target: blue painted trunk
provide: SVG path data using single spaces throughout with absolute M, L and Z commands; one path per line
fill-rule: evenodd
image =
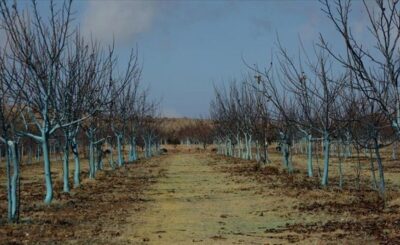
M 123 166 L 124 163 L 122 149 L 122 144 L 121 139 L 122 141 L 122 136 L 119 134 L 117 134 L 117 144 L 118 160 L 118 164 L 119 166 Z
M 132 157 L 133 161 L 136 161 L 138 159 L 137 154 L 136 143 L 134 143 L 132 151 Z
M 37 146 L 36 155 L 36 161 L 40 161 L 40 148 L 41 147 Z
M 71 192 L 70 191 L 69 182 L 69 141 L 67 138 L 64 146 L 63 163 L 63 191 L 67 193 Z
M 144 152 L 143 150 L 144 158 L 147 158 L 148 156 L 148 152 L 147 154 L 148 148 L 147 141 L 145 137 L 144 140 L 144 150 L 143 148 Z
M 5 151 L 6 159 L 6 168 L 7 184 L 6 182 L 7 190 L 8 209 L 8 220 L 12 219 L 11 218 L 12 201 L 11 194 L 12 189 L 11 186 L 11 152 L 9 144 L 6 143 L 6 153 Z
M 342 144 L 341 146 L 340 144 L 338 153 L 339 155 L 339 188 L 342 189 L 343 187 L 343 178 L 342 163 L 343 155 L 346 155 L 342 153 Z
M 229 150 L 228 154 L 229 156 L 233 156 L 232 142 L 229 138 L 228 143 L 228 152 Z
M 227 151 L 228 147 L 227 143 L 228 145 L 227 141 L 225 141 L 224 146 L 224 147 L 223 151 L 225 156 L 228 156 L 228 149 Z
M 392 146 L 392 158 L 391 156 L 392 160 L 397 160 L 397 154 L 394 144 Z
M 252 135 L 249 135 L 248 140 L 248 154 L 247 158 L 248 160 L 252 160 L 253 156 L 252 155 Z
M 137 160 L 136 147 L 136 142 L 135 137 L 132 137 L 130 143 L 130 144 L 129 161 L 132 162 Z
M 76 187 L 80 186 L 80 165 L 79 152 L 77 142 L 75 137 L 73 138 L 72 139 L 71 146 L 74 157 L 74 161 L 75 165 L 74 170 L 74 186 Z
M 260 160 L 260 146 L 257 140 L 256 143 L 256 161 L 259 162 Z
M 53 198 L 53 190 L 51 172 L 51 166 L 49 152 L 48 141 L 48 137 L 47 133 L 43 133 L 42 136 L 42 148 L 44 164 L 45 181 L 46 191 L 46 195 L 44 201 L 46 204 L 50 204 Z
M 379 177 L 380 177 L 379 189 L 379 193 L 384 200 L 385 196 L 385 182 L 384 171 L 383 167 L 382 160 L 380 153 L 379 143 L 377 139 L 375 139 L 375 153 L 377 161 Z
M 264 163 L 270 163 L 268 151 L 268 144 L 266 139 L 264 137 L 263 147 Z
M 312 142 L 312 136 L 310 133 L 307 138 L 307 155 L 308 159 L 307 164 L 308 173 L 308 177 L 313 177 L 313 165 L 312 161 L 313 161 Z
M 248 147 L 248 138 L 247 134 L 244 134 L 245 138 L 245 142 L 243 143 L 245 143 L 245 147 L 246 151 L 244 155 L 244 159 L 248 159 L 249 150 Z
M 18 222 L 19 218 L 19 213 L 20 201 L 19 197 L 20 179 L 20 172 L 18 152 L 18 145 L 13 141 L 8 141 L 6 146 L 7 150 L 6 155 L 7 168 L 7 172 L 8 202 L 8 221 L 12 223 Z M 11 162 L 13 171 L 12 176 L 11 175 Z
M 153 146 L 151 141 L 149 140 L 148 144 L 149 148 L 148 147 L 149 153 L 149 157 L 152 157 L 153 154 L 152 149 Z
M 324 148 L 323 150 L 324 154 L 324 167 L 322 179 L 321 183 L 323 187 L 328 185 L 329 172 L 329 168 L 330 150 L 330 137 L 328 132 L 325 132 L 323 136 Z
M 240 158 L 241 156 L 241 146 L 242 148 L 241 140 L 239 135 L 238 133 L 236 137 L 237 141 L 237 147 L 238 145 L 237 149 L 238 147 L 237 153 L 237 157 Z
M 94 150 L 94 144 L 93 139 L 94 138 L 90 137 L 89 141 L 89 177 L 90 179 L 94 179 L 95 177 L 95 167 Z

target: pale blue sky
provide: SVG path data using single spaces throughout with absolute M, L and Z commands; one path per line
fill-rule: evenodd
M 143 74 L 143 82 L 150 86 L 152 98 L 162 98 L 162 110 L 165 116 L 181 116 L 194 117 L 208 114 L 209 103 L 213 96 L 213 83 L 220 84 L 234 78 L 239 78 L 248 71 L 242 60 L 242 56 L 250 64 L 268 64 L 272 53 L 276 46 L 277 33 L 284 45 L 294 52 L 298 49 L 299 37 L 303 40 L 306 48 L 310 48 L 312 43 L 318 40 L 319 31 L 334 45 L 342 43 L 332 25 L 321 10 L 321 4 L 317 1 L 225 1 L 219 0 L 191 1 L 168 1 L 93 0 L 91 1 L 76 1 L 74 6 L 77 16 L 77 21 L 85 32 L 92 35 L 105 43 L 111 42 L 114 35 L 123 62 L 129 49 L 138 45 L 141 59 L 144 67 Z M 352 20 L 355 32 L 362 38 L 366 35 L 365 24 L 367 19 L 363 13 L 360 2 L 355 2 Z

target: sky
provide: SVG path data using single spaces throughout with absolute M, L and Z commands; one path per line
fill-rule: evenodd
M 295 55 L 299 48 L 299 40 L 301 39 L 306 49 L 312 49 L 312 45 L 317 41 L 320 32 L 332 45 L 343 44 L 332 24 L 321 10 L 322 5 L 318 1 L 270 0 L 263 1 L 183 0 L 144 1 L 138 0 L 91 0 L 87 1 L 75 1 L 74 6 L 76 23 L 86 35 L 94 37 L 104 44 L 110 44 L 114 38 L 122 66 L 131 48 L 138 47 L 140 61 L 143 67 L 142 81 L 144 85 L 150 88 L 151 97 L 157 100 L 161 99 L 161 111 L 163 116 L 174 117 L 207 117 L 210 103 L 214 94 L 214 85 L 219 86 L 235 78 L 239 79 L 250 71 L 244 63 L 244 59 L 250 65 L 257 64 L 262 67 L 270 63 L 273 55 L 277 48 L 277 37 L 286 48 Z M 365 24 L 367 20 L 360 1 L 354 3 L 352 15 L 352 25 L 360 38 L 365 38 L 366 33 Z

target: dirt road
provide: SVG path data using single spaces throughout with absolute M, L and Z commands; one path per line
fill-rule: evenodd
M 164 158 L 160 165 L 163 169 L 158 181 L 147 190 L 144 195 L 149 201 L 145 211 L 128 219 L 128 224 L 117 242 L 152 244 L 186 244 L 190 243 L 211 244 L 263 244 L 267 242 L 278 243 L 287 242 L 288 236 L 275 236 L 265 233 L 265 230 L 281 226 L 292 220 L 289 216 L 285 218 L 273 212 L 268 214 L 268 211 L 280 208 L 287 208 L 278 195 L 271 196 L 267 199 L 258 193 L 262 191 L 256 182 L 240 178 L 233 178 L 227 173 L 215 170 L 216 161 L 208 155 L 192 154 L 175 154 Z M 291 200 L 286 197 L 286 202 Z

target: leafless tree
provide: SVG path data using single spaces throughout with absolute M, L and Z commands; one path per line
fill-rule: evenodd
M 342 38 L 346 52 L 343 54 L 334 50 L 326 39 L 321 36 L 321 46 L 338 62 L 348 69 L 349 69 L 353 77 L 349 86 L 361 92 L 367 101 L 366 105 L 369 112 L 368 119 L 362 127 L 366 130 L 372 130 L 373 134 L 366 137 L 374 142 L 375 156 L 377 160 L 380 177 L 380 183 L 379 190 L 382 195 L 384 191 L 384 185 L 383 166 L 380 155 L 379 150 L 383 145 L 378 141 L 380 128 L 390 125 L 399 137 L 400 133 L 400 86 L 399 82 L 400 66 L 399 37 L 400 39 L 400 14 L 398 1 L 389 1 L 377 0 L 372 4 L 368 4 L 371 2 L 363 1 L 364 9 L 368 19 L 366 26 L 374 43 L 366 43 L 364 38 L 362 40 L 355 35 L 351 27 L 351 1 L 329 1 L 325 0 L 321 2 L 323 6 L 323 10 L 331 21 Z M 382 125 L 385 121 L 388 125 Z
M 8 213 L 8 218 L 9 222 L 19 222 L 20 200 L 20 159 L 18 149 L 19 138 L 16 134 L 17 127 L 17 123 L 16 123 L 18 115 L 17 111 L 23 109 L 19 96 L 14 96 L 20 93 L 16 91 L 11 92 L 10 84 L 14 83 L 19 76 L 18 74 L 21 72 L 21 67 L 11 60 L 7 58 L 6 53 L 2 51 L 0 54 L 0 144 L 4 144 L 6 165 L 7 185 Z M 6 44 L 3 48 L 4 49 L 8 48 Z

